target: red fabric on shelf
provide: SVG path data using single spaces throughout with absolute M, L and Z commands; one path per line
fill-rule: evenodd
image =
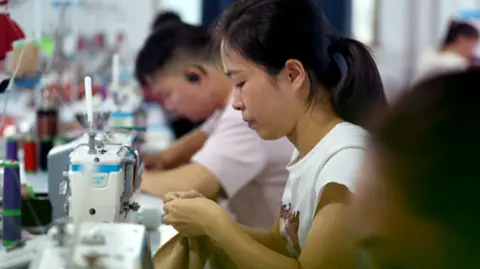
M 23 31 L 17 23 L 11 19 L 9 13 L 0 13 L 0 30 L 1 28 L 0 35 L 0 60 L 4 60 L 7 54 L 12 50 L 12 43 L 20 39 L 24 39 L 25 35 Z M 0 5 L 3 5 L 1 1 Z

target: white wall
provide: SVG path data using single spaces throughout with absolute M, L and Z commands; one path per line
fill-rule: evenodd
M 352 31 L 354 38 L 364 43 L 368 44 L 372 44 L 374 41 L 374 34 L 375 12 L 375 0 L 352 0 Z
M 163 9 L 173 10 L 179 13 L 179 14 L 185 22 L 193 24 L 201 24 L 201 18 L 202 0 L 161 0 L 161 5 Z
M 80 9 L 76 7 L 71 8 L 67 14 L 68 19 L 67 23 L 77 26 L 80 33 L 91 34 L 100 30 L 105 30 L 112 40 L 116 33 L 120 31 L 126 32 L 128 40 L 129 46 L 134 49 L 139 48 L 143 42 L 148 32 L 152 20 L 157 11 L 153 8 L 156 6 L 161 9 L 167 9 L 177 11 L 185 21 L 192 23 L 200 23 L 200 0 L 85 0 L 87 8 Z M 21 4 L 14 5 L 10 10 L 12 18 L 19 23 L 24 30 L 28 37 L 32 37 L 34 30 L 34 14 L 35 7 L 34 0 L 22 0 Z M 41 2 L 43 31 L 48 31 L 54 29 L 58 23 L 59 11 L 51 5 L 52 0 L 37 0 Z

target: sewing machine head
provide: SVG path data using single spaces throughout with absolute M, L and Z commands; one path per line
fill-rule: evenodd
M 88 145 L 88 134 L 85 135 L 75 140 L 65 144 L 54 147 L 48 154 L 48 195 L 52 205 L 52 218 L 56 219 L 67 216 L 67 212 L 65 206 L 66 196 L 67 192 L 65 190 L 65 179 L 64 171 L 70 170 L 70 158 L 74 156 L 79 160 L 81 158 L 79 154 L 74 152 L 81 152 L 81 148 L 80 145 Z M 101 150 L 99 148 L 99 153 L 102 152 L 108 148 L 108 156 L 116 148 L 120 149 L 123 145 L 135 148 L 137 148 L 138 139 L 136 139 L 138 136 L 135 132 L 127 129 L 119 130 L 111 128 L 108 132 L 101 132 L 97 133 L 96 138 L 97 142 L 96 147 L 103 146 L 107 146 Z M 134 187 L 138 188 L 141 169 L 137 169 L 136 177 Z M 134 155 L 137 161 L 137 167 L 140 168 L 142 164 L 136 152 Z M 104 160 L 103 156 L 100 160 Z M 118 156 L 114 158 L 119 158 Z
M 136 82 L 130 82 L 125 84 L 114 87 L 110 87 L 111 95 L 106 102 L 111 101 L 112 104 L 111 113 L 109 120 L 109 126 L 115 128 L 115 127 L 119 128 L 134 129 L 136 130 L 145 128 L 146 118 L 144 107 L 142 106 L 143 96 L 139 86 Z
M 135 215 L 131 212 L 139 210 L 139 205 L 131 200 L 133 195 L 139 188 L 141 181 L 142 164 L 138 152 L 132 147 L 134 136 L 116 132 L 98 136 L 91 133 L 87 143 L 81 143 L 70 153 L 70 169 L 65 175 L 64 185 L 68 186 L 68 212 L 75 222 L 79 221 L 120 222 L 131 222 L 135 220 Z
M 146 230 L 143 226 L 131 224 L 107 223 L 99 223 L 87 222 L 80 225 L 75 232 L 73 224 L 58 224 L 51 229 L 46 237 L 46 241 L 42 245 L 42 252 L 35 257 L 30 264 L 29 269 L 35 269 L 72 268 L 100 268 L 151 269 L 153 268 L 147 234 Z

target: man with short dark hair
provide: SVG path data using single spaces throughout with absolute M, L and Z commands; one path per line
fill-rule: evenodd
M 201 125 L 202 122 L 195 123 L 189 120 L 184 117 L 180 117 L 171 113 L 166 116 L 177 139 L 182 137 L 194 129 Z M 174 12 L 168 11 L 159 13 L 154 20 L 151 26 L 151 31 L 153 32 L 157 29 L 166 25 L 177 24 L 184 24 L 183 23 L 179 15 Z M 141 69 L 136 69 L 136 75 L 137 79 L 143 88 L 144 90 L 144 97 L 147 102 L 159 103 L 162 104 L 163 102 L 154 96 L 150 96 L 151 91 L 148 89 L 150 88 L 145 78 L 144 74 L 141 74 Z

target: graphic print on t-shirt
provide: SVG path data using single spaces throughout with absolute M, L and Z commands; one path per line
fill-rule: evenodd
M 293 211 L 290 203 L 287 205 L 282 205 L 280 212 L 280 232 L 287 241 L 287 244 L 293 253 L 298 256 L 301 251 L 299 239 L 298 235 L 300 211 Z

